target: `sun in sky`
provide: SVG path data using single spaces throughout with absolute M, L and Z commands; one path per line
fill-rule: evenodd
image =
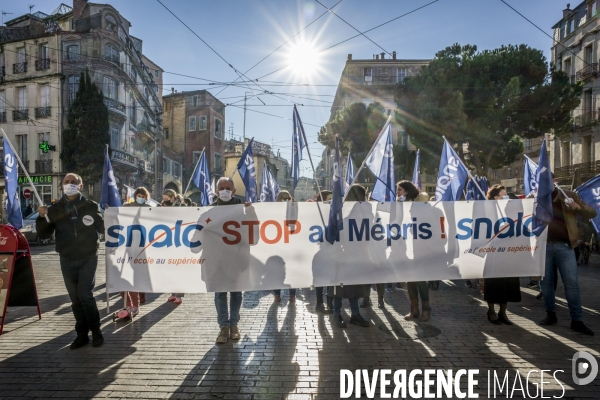
M 306 41 L 298 41 L 290 46 L 288 54 L 288 62 L 290 67 L 295 74 L 308 78 L 313 76 L 319 68 L 319 54 L 314 44 Z

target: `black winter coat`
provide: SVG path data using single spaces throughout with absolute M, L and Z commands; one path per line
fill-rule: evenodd
M 48 208 L 49 224 L 43 216 L 36 219 L 36 227 L 38 235 L 43 239 L 47 239 L 51 237 L 53 232 L 55 232 L 56 244 L 56 250 L 61 257 L 78 260 L 87 258 L 97 254 L 99 239 L 98 233 L 104 234 L 104 224 L 103 217 L 96 202 L 89 200 L 82 196 L 73 202 L 69 202 L 64 195 L 58 202 Z M 77 217 L 75 224 L 74 224 L 66 209 L 67 205 L 76 207 Z

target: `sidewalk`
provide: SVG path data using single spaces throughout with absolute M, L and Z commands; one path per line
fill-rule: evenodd
M 250 292 L 244 294 L 240 325 L 242 340 L 217 346 L 214 341 L 218 333 L 213 294 L 187 294 L 180 306 L 165 302 L 168 294 L 150 294 L 133 323 L 112 323 L 112 315 L 106 315 L 104 271 L 104 256 L 100 257 L 95 293 L 101 313 L 106 342 L 100 349 L 89 346 L 71 351 L 68 346 L 74 338 L 74 322 L 54 246 L 32 248 L 43 319 L 38 322 L 35 307 L 10 308 L 4 333 L 0 338 L 0 398 L 39 399 L 55 398 L 228 399 L 339 399 L 340 369 L 462 369 L 479 369 L 479 398 L 487 398 L 487 371 L 493 369 L 503 378 L 508 369 L 512 388 L 516 368 L 524 379 L 530 370 L 565 370 L 557 375 L 566 390 L 565 398 L 599 398 L 600 376 L 588 386 L 576 386 L 571 378 L 571 358 L 576 351 L 587 351 L 600 358 L 600 256 L 594 255 L 589 265 L 580 267 L 579 277 L 585 323 L 597 333 L 592 338 L 569 330 L 570 321 L 561 282 L 557 294 L 559 324 L 548 328 L 536 325 L 545 315 L 543 301 L 534 299 L 538 292 L 524 287 L 528 280 L 522 279 L 523 302 L 508 305 L 509 317 L 516 326 L 497 326 L 488 322 L 486 316 L 487 305 L 477 289 L 467 289 L 462 281 L 443 281 L 438 291 L 431 291 L 432 318 L 429 323 L 407 322 L 401 317 L 410 310 L 405 291 L 386 293 L 387 309 L 360 309 L 372 325 L 368 329 L 351 324 L 345 329 L 337 328 L 327 316 L 314 313 L 315 293 L 308 289 L 298 290 L 296 303 L 289 304 L 287 291 L 282 291 L 282 303 L 274 303 L 271 292 Z M 563 391 L 550 375 L 545 375 L 544 396 L 559 396 Z M 123 303 L 117 293 L 111 296 L 111 311 L 116 311 Z M 349 320 L 349 305 L 344 299 L 345 319 Z M 513 397 L 523 398 L 518 390 Z M 532 396 L 536 388 L 530 383 Z

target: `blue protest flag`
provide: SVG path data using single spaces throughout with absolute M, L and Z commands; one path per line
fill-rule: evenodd
M 441 156 L 438 175 L 435 197 L 435 201 L 456 201 L 460 200 L 461 196 L 469 175 L 467 168 L 460 159 L 450 144 L 444 138 L 444 145 Z
M 396 194 L 393 147 L 392 143 L 391 124 L 388 124 L 384 131 L 379 137 L 365 163 L 365 164 L 377 178 L 371 195 L 371 199 L 382 202 L 396 202 Z
M 292 149 L 291 172 L 292 184 L 292 188 L 295 189 L 297 185 L 300 175 L 300 169 L 299 164 L 302 159 L 303 150 L 306 146 L 306 138 L 303 126 L 296 107 L 294 104 L 293 115 L 293 126 Z
M 333 186 L 328 225 L 326 228 L 326 240 L 332 244 L 339 239 L 339 233 L 343 228 L 343 215 L 342 211 L 343 205 L 343 182 L 341 176 L 341 168 L 339 148 L 339 138 L 336 138 L 333 173 Z
M 472 200 L 477 200 L 477 195 L 478 191 L 473 180 L 474 179 L 470 179 L 467 184 L 466 187 L 466 194 L 465 199 L 469 201 Z
M 119 207 L 122 205 L 120 197 L 109 156 L 108 151 L 108 146 L 105 146 L 105 153 L 101 189 L 100 204 L 107 205 L 110 207 Z
M 246 193 L 245 202 L 257 202 L 257 189 L 256 170 L 252 151 L 253 137 L 249 142 L 247 147 L 243 153 L 237 165 L 237 168 L 239 172 L 246 189 Z
M 265 162 L 263 166 L 262 178 L 261 193 L 260 198 L 261 202 L 275 202 L 279 193 L 280 189 L 278 184 L 272 174 L 269 168 Z
M 600 233 L 599 226 L 600 228 L 600 175 L 598 175 L 576 188 L 575 190 L 586 204 L 595 209 L 598 215 L 592 219 L 592 224 L 596 232 Z
M 535 197 L 532 224 L 532 231 L 536 236 L 540 235 L 551 221 L 553 217 L 552 202 L 552 194 L 554 189 L 552 177 L 550 169 L 550 164 L 546 144 L 546 139 L 544 138 L 540 152 L 539 162 L 536 174 L 536 180 L 538 185 L 538 189 Z
M 421 174 L 420 167 L 420 149 L 418 149 L 416 155 L 415 162 L 413 171 L 412 182 L 419 190 L 422 190 Z
M 192 177 L 192 181 L 196 187 L 200 190 L 201 197 L 200 201 L 202 206 L 207 206 L 211 204 L 211 201 L 214 195 L 212 191 L 211 184 L 210 175 L 206 156 L 206 152 L 204 151 L 199 159 L 197 167 Z
M 355 177 L 354 170 L 353 162 L 350 154 L 349 152 L 347 159 L 347 163 L 345 176 L 344 185 L 344 195 L 346 195 Z
M 537 182 L 536 180 L 537 174 L 536 174 L 538 166 L 534 161 L 529 158 L 530 157 L 525 156 L 524 165 L 524 190 L 526 197 L 533 191 L 534 193 L 537 189 Z
M 23 217 L 21 211 L 19 196 L 18 179 L 18 163 L 12 148 L 8 142 L 6 135 L 3 135 L 4 157 L 4 173 L 6 196 L 6 211 L 7 219 L 14 228 L 19 229 L 23 226 Z
M 489 183 L 487 179 L 487 177 L 481 177 L 476 179 L 483 193 L 482 193 L 478 190 L 477 192 L 479 196 L 479 200 L 486 200 L 486 198 L 485 193 L 486 195 L 489 189 Z

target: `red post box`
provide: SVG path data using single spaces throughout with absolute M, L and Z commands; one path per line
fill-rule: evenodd
M 0 225 L 0 335 L 2 334 L 7 307 L 11 306 L 37 306 L 39 319 L 41 319 L 41 311 L 38 298 L 33 269 L 31 261 L 31 255 L 29 245 L 26 239 L 18 230 L 11 226 L 7 225 Z

